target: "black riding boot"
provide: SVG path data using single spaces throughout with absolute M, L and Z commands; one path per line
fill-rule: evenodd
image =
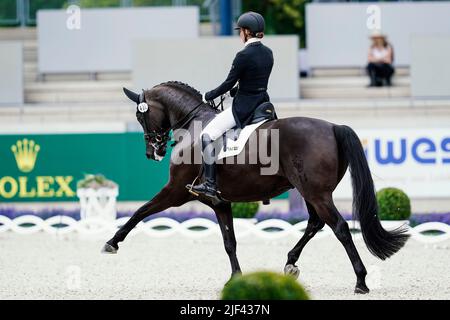
M 202 135 L 203 164 L 205 181 L 198 185 L 193 186 L 189 184 L 185 187 L 188 188 L 190 192 L 197 195 L 202 194 L 210 198 L 215 201 L 221 201 L 218 197 L 219 191 L 217 191 L 216 180 L 216 168 L 215 157 L 212 153 L 215 151 L 205 149 L 213 142 L 207 134 Z

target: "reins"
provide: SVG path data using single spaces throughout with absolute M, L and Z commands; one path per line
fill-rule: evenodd
M 152 144 L 156 144 L 158 148 L 162 147 L 163 145 L 167 144 L 170 138 L 170 131 L 178 129 L 184 127 L 188 123 L 193 120 L 196 116 L 196 111 L 204 104 L 203 101 L 197 105 L 184 116 L 174 124 L 167 129 L 160 128 L 160 126 L 153 122 L 154 125 L 160 129 L 159 131 L 154 130 L 150 131 L 147 124 L 147 117 L 144 116 L 149 110 L 149 108 L 145 101 L 144 95 L 140 95 L 139 100 L 138 110 L 142 116 L 142 122 L 144 129 L 144 137 L 147 141 L 148 138 Z M 216 105 L 214 101 L 209 102 L 208 105 L 212 108 L 216 110 L 220 107 L 223 112 L 223 103 L 225 99 L 222 95 L 220 98 L 220 102 Z M 175 140 L 171 145 L 171 147 L 175 146 L 177 143 Z

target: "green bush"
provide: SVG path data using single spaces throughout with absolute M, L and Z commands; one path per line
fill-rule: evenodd
M 238 218 L 253 218 L 256 214 L 259 208 L 259 203 L 257 202 L 239 202 L 235 203 L 232 203 L 232 209 L 233 217 Z
M 112 7 L 119 7 L 121 3 L 120 4 L 120 0 L 80 0 L 79 5 L 83 8 L 93 8 Z
M 245 275 L 238 275 L 232 278 L 225 286 L 222 291 L 221 299 L 224 300 L 309 300 L 309 296 L 301 285 L 293 277 L 272 272 L 261 271 Z
M 99 174 L 93 175 L 95 174 L 85 174 L 85 177 L 77 182 L 77 187 L 78 189 L 83 188 L 90 188 L 94 189 L 105 188 L 116 188 L 117 184 L 114 182 L 105 178 L 103 175 Z
M 411 214 L 411 209 L 410 200 L 408 196 L 401 190 L 396 188 L 385 188 L 378 191 L 376 195 L 379 209 L 379 218 L 382 220 L 408 220 Z

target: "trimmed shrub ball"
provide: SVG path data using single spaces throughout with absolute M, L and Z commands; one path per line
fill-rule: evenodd
M 401 190 L 396 188 L 385 188 L 378 191 L 376 195 L 379 209 L 379 218 L 382 220 L 408 220 L 411 215 L 411 209 L 410 200 L 408 196 Z
M 244 275 L 237 275 L 228 282 L 223 289 L 221 299 L 224 300 L 309 300 L 309 296 L 304 289 L 292 276 L 284 275 L 272 272 L 261 271 Z
M 259 207 L 259 203 L 257 202 L 235 202 L 237 203 L 232 203 L 232 213 L 234 218 L 254 218 L 254 217 L 258 211 Z

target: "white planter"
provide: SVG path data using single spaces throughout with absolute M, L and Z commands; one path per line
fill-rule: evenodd
M 409 226 L 410 222 L 409 220 L 381 220 L 381 224 L 385 230 L 393 230 L 403 226 Z
M 117 216 L 116 201 L 118 194 L 118 188 L 101 188 L 97 189 L 87 188 L 81 188 L 77 190 L 77 195 L 80 200 L 80 214 L 81 220 L 87 219 L 94 218 L 110 221 L 114 221 Z

